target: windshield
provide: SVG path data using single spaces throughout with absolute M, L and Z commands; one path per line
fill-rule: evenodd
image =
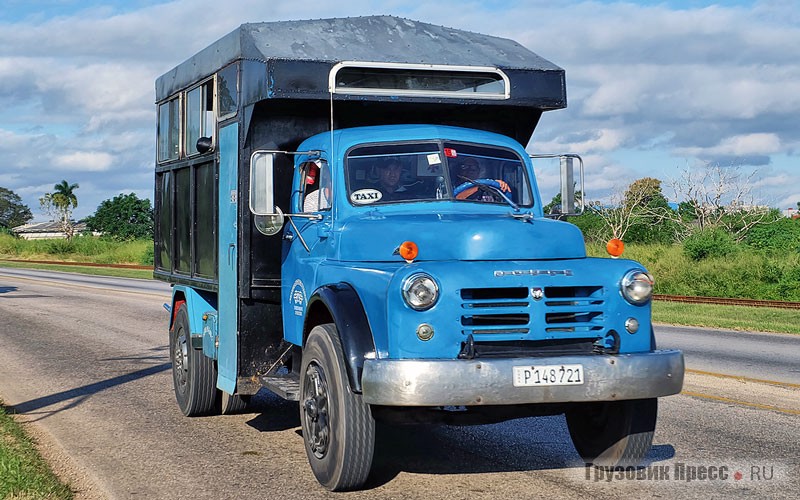
M 365 205 L 417 201 L 451 200 L 460 202 L 501 204 L 525 207 L 531 207 L 533 201 L 529 181 L 521 158 L 512 150 L 484 145 L 449 142 L 417 142 L 360 146 L 349 150 L 346 161 L 346 173 L 349 201 L 355 205 Z

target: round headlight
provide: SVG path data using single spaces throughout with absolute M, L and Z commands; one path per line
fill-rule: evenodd
M 641 305 L 647 303 L 652 297 L 654 281 L 651 275 L 641 270 L 633 270 L 626 273 L 621 282 L 621 291 L 626 300 L 635 305 Z
M 404 281 L 402 289 L 403 297 L 408 306 L 416 310 L 425 310 L 430 308 L 437 302 L 439 294 L 438 286 L 431 276 L 422 273 L 418 273 L 410 276 Z

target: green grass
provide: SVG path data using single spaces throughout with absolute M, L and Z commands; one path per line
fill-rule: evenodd
M 800 334 L 800 310 L 794 309 L 786 309 L 721 305 L 691 304 L 661 301 L 654 301 L 652 311 L 653 322 L 678 325 L 751 331 L 787 333 Z
M 77 236 L 69 241 L 62 239 L 40 240 L 24 240 L 5 234 L 0 234 L 0 259 L 47 260 L 55 260 L 77 262 L 87 262 L 105 264 L 130 264 L 153 265 L 153 240 L 138 240 L 121 242 L 90 236 Z
M 24 432 L 20 425 L 7 413 L 5 408 L 0 400 L 0 498 L 49 499 L 73 499 L 73 494 L 69 487 L 57 478 L 36 450 L 33 442 Z
M 655 293 L 662 294 L 756 299 L 767 300 L 800 301 L 800 252 L 782 252 L 754 249 L 745 245 L 738 245 L 734 253 L 723 257 L 711 257 L 695 261 L 685 255 L 680 245 L 628 245 L 622 257 L 639 261 L 647 267 L 656 280 Z M 586 245 L 589 255 L 608 258 L 604 245 Z

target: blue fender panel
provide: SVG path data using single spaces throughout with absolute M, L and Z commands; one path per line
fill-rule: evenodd
M 216 313 L 216 296 L 211 293 L 203 291 L 199 291 L 187 286 L 179 285 L 174 285 L 172 292 L 172 308 L 173 314 L 170 323 L 170 329 L 172 328 L 175 316 L 177 314 L 176 303 L 183 300 L 186 304 L 191 335 L 202 335 L 203 331 L 203 324 L 202 315 L 207 312 L 211 312 Z
M 368 353 L 375 354 L 375 346 L 370 326 L 360 298 L 353 288 L 349 284 L 339 283 L 341 284 L 328 285 L 318 289 L 309 301 L 309 311 L 314 309 L 314 303 L 320 301 L 325 304 L 332 317 L 341 341 L 350 387 L 354 393 L 361 393 L 361 378 L 365 358 Z

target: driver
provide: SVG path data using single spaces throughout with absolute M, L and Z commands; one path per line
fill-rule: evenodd
M 455 180 L 454 185 L 459 185 L 465 183 L 473 183 L 480 180 L 484 182 L 488 180 L 498 184 L 497 188 L 506 193 L 510 193 L 511 189 L 507 183 L 501 179 L 492 180 L 486 179 L 479 179 L 481 171 L 481 167 L 477 158 L 471 157 L 467 157 L 456 169 Z M 492 195 L 482 190 L 477 185 L 471 185 L 456 195 L 456 199 L 465 200 L 496 201 Z

